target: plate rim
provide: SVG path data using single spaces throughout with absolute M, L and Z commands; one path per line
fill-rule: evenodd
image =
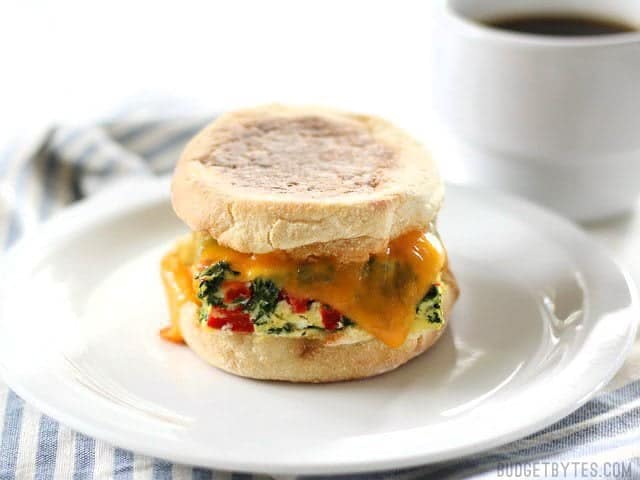
M 609 262 L 613 270 L 622 275 L 630 298 L 630 303 L 625 312 L 626 323 L 624 328 L 628 333 L 616 359 L 599 378 L 598 384 L 590 387 L 587 394 L 572 402 L 565 400 L 566 405 L 536 420 L 488 441 L 483 439 L 468 443 L 461 447 L 440 450 L 437 454 L 410 455 L 397 458 L 377 458 L 366 461 L 358 460 L 338 464 L 281 462 L 265 463 L 248 459 L 240 461 L 212 457 L 204 458 L 198 455 L 176 454 L 172 449 L 149 443 L 143 444 L 134 440 L 126 441 L 117 431 L 106 429 L 68 413 L 34 394 L 13 375 L 0 354 L 0 378 L 21 397 L 40 411 L 77 431 L 140 454 L 164 458 L 176 463 L 184 463 L 226 471 L 278 474 L 341 474 L 383 471 L 428 465 L 435 462 L 445 461 L 488 450 L 532 434 L 570 414 L 589 400 L 614 377 L 623 364 L 634 342 L 640 320 L 640 309 L 638 305 L 638 293 L 633 281 L 626 268 L 616 261 L 606 249 L 573 223 L 539 206 L 512 195 L 480 187 L 449 184 L 447 189 L 460 190 L 476 195 L 493 197 L 509 205 L 509 214 L 514 210 L 528 212 L 581 239 Z M 14 244 L 0 259 L 0 268 L 4 267 L 32 243 L 45 234 L 59 239 L 68 235 L 57 227 L 80 215 L 84 220 L 78 228 L 90 226 L 131 210 L 167 198 L 168 194 L 168 178 L 119 183 L 60 212 Z M 0 282 L 0 301 L 7 291 L 9 282 L 7 278 Z M 107 210 L 97 213 L 91 211 L 108 204 Z M 120 201 L 120 206 L 114 206 L 112 200 L 116 196 Z M 127 202 L 121 203 L 125 190 Z

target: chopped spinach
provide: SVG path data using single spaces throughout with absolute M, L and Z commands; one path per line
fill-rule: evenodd
M 341 323 L 343 328 L 344 327 L 354 326 L 356 324 L 352 320 L 345 316 L 342 316 Z
M 315 330 L 324 331 L 325 329 L 324 327 L 313 325 L 309 325 L 305 327 L 305 330 Z
M 270 315 L 275 311 L 278 302 L 279 292 L 280 291 L 273 281 L 267 279 L 257 278 L 251 282 L 252 295 L 246 306 L 246 310 L 250 312 L 254 323 L 258 325 L 265 323 Z
M 427 301 L 435 299 L 439 294 L 439 290 L 437 286 L 435 284 L 430 287 L 430 288 L 424 296 L 421 301 L 421 303 Z
M 438 324 L 443 322 L 443 321 L 440 310 L 438 309 L 433 309 L 428 313 L 426 318 L 429 323 L 436 323 Z
M 210 308 L 206 303 L 202 303 L 202 304 L 199 311 L 199 319 L 200 323 L 204 323 L 207 322 L 208 318 L 209 318 Z
M 310 263 L 303 263 L 298 266 L 296 271 L 297 279 L 301 284 L 318 283 L 327 283 L 333 281 L 335 277 L 335 268 L 332 264 Z
M 292 324 L 287 322 L 283 326 L 279 327 L 272 327 L 268 329 L 267 328 L 267 333 L 270 334 L 275 334 L 290 333 L 295 329 L 293 325 Z
M 434 324 L 440 324 L 444 323 L 441 300 L 442 292 L 442 287 L 437 284 L 433 284 L 426 293 L 417 307 L 416 310 L 417 315 L 423 318 L 428 322 Z
M 195 278 L 200 281 L 197 293 L 198 298 L 210 305 L 218 306 L 222 305 L 222 299 L 219 290 L 228 273 L 236 276 L 238 272 L 232 270 L 228 262 L 220 261 L 207 267 L 198 273 Z
M 395 262 L 393 270 L 392 283 L 393 288 L 397 291 L 403 291 L 410 283 L 414 281 L 416 277 L 415 273 L 409 264 L 399 262 Z

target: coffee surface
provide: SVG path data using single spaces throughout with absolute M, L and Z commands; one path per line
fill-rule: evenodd
M 541 14 L 512 17 L 508 17 L 486 22 L 485 23 L 495 28 L 516 32 L 552 36 L 587 36 L 634 32 L 639 30 L 635 26 L 612 19 L 601 17 L 582 16 L 570 14 L 562 15 Z

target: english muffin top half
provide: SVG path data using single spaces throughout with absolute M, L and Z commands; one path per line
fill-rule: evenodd
M 385 249 L 389 241 L 411 230 L 425 230 L 438 212 L 443 198 L 443 186 L 434 162 L 424 148 L 403 131 L 380 118 L 315 107 L 290 107 L 271 105 L 225 114 L 203 129 L 189 142 L 180 159 L 174 174 L 172 186 L 172 202 L 177 215 L 194 231 L 207 232 L 222 245 L 243 253 L 266 253 L 279 250 L 298 257 L 331 255 L 342 261 L 360 261 Z

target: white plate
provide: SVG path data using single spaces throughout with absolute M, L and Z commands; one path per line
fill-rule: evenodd
M 163 252 L 185 229 L 172 213 L 165 183 L 123 187 L 70 210 L 47 224 L 39 234 L 20 243 L 6 259 L 0 311 L 0 364 L 3 377 L 20 395 L 47 414 L 80 431 L 122 447 L 184 463 L 224 469 L 272 473 L 337 473 L 389 469 L 443 460 L 495 446 L 536 431 L 574 410 L 606 383 L 620 367 L 634 337 L 638 312 L 628 279 L 600 248 L 570 224 L 519 200 L 482 191 L 450 186 L 439 226 L 462 290 L 447 333 L 431 351 L 394 372 L 363 381 L 326 385 L 296 385 L 253 381 L 225 374 L 203 363 L 187 348 L 160 341 L 156 331 L 168 321 L 157 265 Z

